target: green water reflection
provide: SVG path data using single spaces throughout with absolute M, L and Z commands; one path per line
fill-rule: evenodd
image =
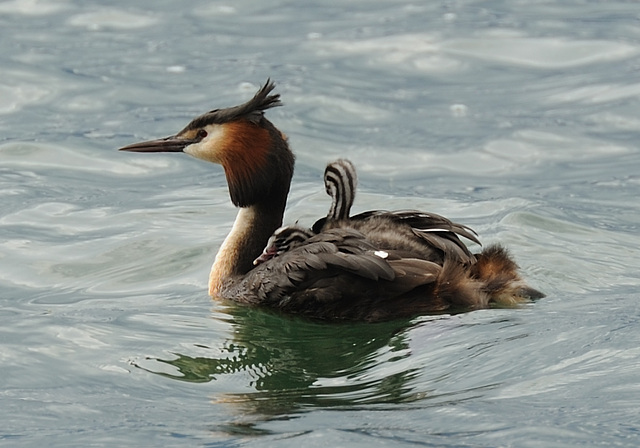
M 194 357 L 174 352 L 175 359 L 156 359 L 177 369 L 177 373 L 153 372 L 177 380 L 198 383 L 213 381 L 222 376 L 244 372 L 249 374 L 251 392 L 227 394 L 214 400 L 242 404 L 243 411 L 274 415 L 317 406 L 347 406 L 377 403 L 396 403 L 416 400 L 420 394 L 414 393 L 410 383 L 418 374 L 417 369 L 407 368 L 402 362 L 410 353 L 405 331 L 409 326 L 409 321 L 399 321 L 376 324 L 328 324 L 281 316 L 261 310 L 234 306 L 231 310 L 233 335 L 216 348 L 217 357 Z

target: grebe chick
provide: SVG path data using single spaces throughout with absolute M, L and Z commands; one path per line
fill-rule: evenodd
M 462 242 L 460 236 L 478 241 L 471 230 L 437 215 L 412 211 L 395 212 L 373 211 L 332 222 L 299 246 L 256 266 L 252 265 L 271 235 L 281 225 L 294 167 L 294 157 L 284 135 L 263 115 L 266 110 L 280 105 L 279 95 L 271 93 L 275 85 L 268 80 L 252 99 L 238 106 L 210 111 L 192 120 L 183 130 L 169 137 L 125 146 L 121 150 L 139 152 L 184 152 L 195 157 L 221 165 L 225 172 L 231 200 L 239 209 L 234 225 L 217 253 L 209 278 L 209 292 L 212 297 L 251 305 L 268 307 L 317 319 L 377 321 L 410 317 L 424 313 L 460 311 L 517 303 L 543 295 L 523 282 L 512 259 L 502 247 L 492 246 L 474 256 Z
M 325 192 L 332 197 L 332 202 L 326 218 L 321 219 L 322 223 L 348 219 L 355 197 L 357 185 L 357 177 L 354 165 L 348 159 L 339 159 L 328 164 L 325 169 L 324 176 Z M 281 227 L 275 231 L 269 239 L 261 255 L 254 260 L 253 264 L 258 265 L 272 258 L 301 245 L 310 237 L 320 232 L 322 225 L 318 222 L 314 225 L 318 230 L 305 229 L 297 225 Z
M 265 262 L 290 250 L 300 246 L 315 234 L 311 229 L 306 229 L 298 225 L 282 226 L 276 230 L 269 239 L 261 255 L 253 261 L 254 266 Z
M 332 199 L 332 203 L 326 218 L 327 221 L 336 221 L 348 219 L 354 202 L 357 188 L 357 176 L 355 166 L 347 159 L 337 159 L 336 161 L 329 163 L 325 169 L 324 176 L 325 189 L 327 193 Z

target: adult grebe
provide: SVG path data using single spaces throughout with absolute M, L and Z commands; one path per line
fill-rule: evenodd
M 170 137 L 124 146 L 121 150 L 139 152 L 184 152 L 195 157 L 222 165 L 226 175 L 231 201 L 240 208 L 233 227 L 220 248 L 213 264 L 209 281 L 209 292 L 212 297 L 226 299 L 250 305 L 260 305 L 319 319 L 380 321 L 428 313 L 486 308 L 492 304 L 507 306 L 544 296 L 526 285 L 517 272 L 517 266 L 501 246 L 492 246 L 473 256 L 457 235 L 479 242 L 471 229 L 434 214 L 411 211 L 391 212 L 373 211 L 338 220 L 327 220 L 313 227 L 319 232 L 299 246 L 256 266 L 252 265 L 274 231 L 281 225 L 294 167 L 294 157 L 283 134 L 264 115 L 264 110 L 281 105 L 278 94 L 270 95 L 275 85 L 268 80 L 252 99 L 239 106 L 213 110 L 194 119 L 181 131 Z

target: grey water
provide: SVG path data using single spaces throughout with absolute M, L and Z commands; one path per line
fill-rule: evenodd
M 453 0 L 430 2 L 388 0 L 350 1 L 97 1 L 7 0 L 0 7 L 0 446 L 61 446 L 259 446 L 636 447 L 640 438 L 640 209 L 640 9 L 636 2 Z M 285 104 L 267 115 L 287 135 L 298 158 L 285 222 L 309 225 L 328 210 L 321 179 L 325 163 L 341 156 L 353 160 L 361 178 L 354 210 L 414 208 L 438 213 L 475 228 L 484 244 L 500 242 L 509 247 L 530 284 L 548 294 L 545 299 L 516 309 L 494 309 L 379 324 L 329 325 L 211 301 L 206 292 L 212 258 L 235 218 L 221 168 L 180 154 L 134 154 L 115 151 L 128 143 L 174 134 L 199 113 L 244 102 L 270 76 Z

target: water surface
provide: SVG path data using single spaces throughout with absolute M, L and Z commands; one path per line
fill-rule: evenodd
M 0 3 L 0 198 L 0 443 L 9 446 L 519 446 L 636 446 L 639 429 L 639 308 L 640 83 L 640 16 L 633 2 L 558 1 L 540 2 L 463 1 L 422 4 L 390 0 L 294 3 L 274 0 L 263 2 L 98 2 L 16 0 Z M 205 291 L 210 263 L 235 217 L 221 168 L 177 154 L 124 154 L 114 150 L 131 142 L 174 134 L 196 114 L 246 101 L 269 76 L 276 81 L 285 105 L 267 115 L 289 138 L 298 159 L 286 219 L 308 225 L 327 211 L 327 201 L 320 180 L 326 162 L 348 156 L 358 167 L 360 186 L 354 210 L 416 208 L 443 214 L 476 229 L 485 244 L 501 241 L 510 248 L 530 283 L 548 294 L 546 299 L 519 309 L 487 310 L 378 324 L 328 325 L 210 301 Z

